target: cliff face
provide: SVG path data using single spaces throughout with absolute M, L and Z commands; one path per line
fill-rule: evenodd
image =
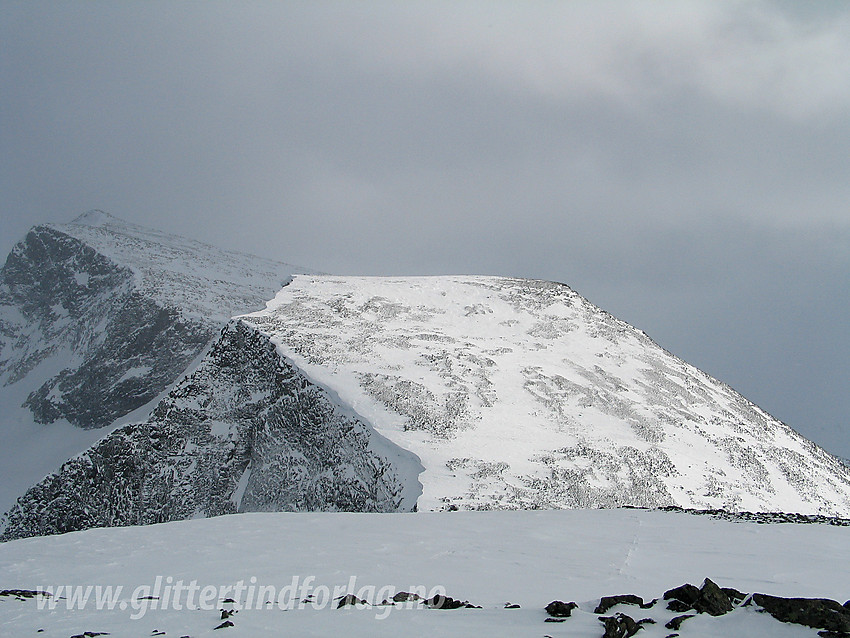
M 67 366 L 47 378 L 28 395 L 23 405 L 31 410 L 36 423 L 50 423 L 63 418 L 79 428 L 100 428 L 152 400 L 181 374 L 214 334 L 214 325 L 182 317 L 178 308 L 163 306 L 135 288 L 133 271 L 117 264 L 77 239 L 49 227 L 35 227 L 9 256 L 0 276 L 0 303 L 4 312 L 0 321 L 0 334 L 4 336 L 0 375 L 7 386 L 20 381 L 52 355 L 65 355 Z
M 2 540 L 106 526 L 144 524 L 246 511 L 291 511 L 314 510 L 384 512 L 413 510 L 419 493 L 419 460 L 383 439 L 285 360 L 265 336 L 240 321 L 229 324 L 194 372 L 182 379 L 157 406 L 147 422 L 122 427 L 30 489 L 9 512 Z
M 144 417 L 159 395 L 172 385 L 202 352 L 232 315 L 259 308 L 291 277 L 294 267 L 250 256 L 238 254 L 131 224 L 94 210 L 68 224 L 36 226 L 13 248 L 0 272 L 0 432 L 5 444 L 0 452 L 0 510 L 9 507 L 16 496 L 101 436 L 94 430 L 116 427 L 136 411 L 135 419 Z

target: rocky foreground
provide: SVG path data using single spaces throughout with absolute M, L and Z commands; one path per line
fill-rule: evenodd
M 666 638 L 688 635 L 686 622 L 700 615 L 716 617 L 753 611 L 771 616 L 777 621 L 813 628 L 821 638 L 850 638 L 850 599 L 842 605 L 834 600 L 819 598 L 789 598 L 757 593 L 748 594 L 731 587 L 721 587 L 707 577 L 700 587 L 687 583 L 664 592 L 662 596 L 648 601 L 634 594 L 621 594 L 601 597 L 592 611 L 581 609 L 577 603 L 554 600 L 545 607 L 545 623 L 567 623 L 574 613 L 595 614 L 600 622 L 599 635 L 603 638 L 630 638 L 648 627 L 663 626 L 668 631 Z M 406 610 L 434 610 L 483 609 L 480 605 L 441 594 L 427 598 L 416 593 L 402 591 L 377 603 L 350 593 L 337 597 L 329 607 L 337 609 L 352 608 L 360 610 L 400 607 Z M 241 601 L 229 597 L 219 601 L 218 621 L 211 631 L 237 627 Z M 0 589 L 0 596 L 22 602 L 28 602 L 53 595 L 42 590 Z M 86 630 L 69 638 L 90 638 L 110 634 L 102 631 Z M 318 601 L 312 594 L 297 603 L 299 608 L 316 607 Z M 521 605 L 505 602 L 504 609 L 508 611 L 521 609 Z M 167 635 L 154 628 L 149 635 Z M 193 638 L 188 633 L 180 638 Z
M 842 605 L 831 599 L 787 598 L 757 593 L 747 594 L 732 588 L 722 588 L 707 577 L 699 588 L 688 583 L 664 592 L 663 596 L 646 602 L 640 597 L 633 594 L 606 596 L 601 598 L 593 613 L 599 615 L 599 620 L 604 626 L 603 638 L 631 638 L 647 625 L 663 623 L 665 628 L 677 632 L 683 631 L 683 626 L 686 621 L 700 614 L 717 617 L 732 613 L 737 609 L 753 608 L 757 611 L 768 614 L 780 622 L 796 624 L 822 630 L 817 633 L 824 638 L 850 637 L 850 599 Z M 547 605 L 546 611 L 549 616 L 545 622 L 565 622 L 579 606 L 575 602 L 566 603 L 556 600 Z M 637 607 L 642 611 L 631 616 L 620 610 L 611 615 L 603 615 L 615 608 L 622 609 L 628 607 Z M 669 633 L 668 638 L 679 637 L 680 633 Z

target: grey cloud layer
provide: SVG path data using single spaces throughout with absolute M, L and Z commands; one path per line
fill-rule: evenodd
M 779 417 L 844 456 L 850 456 L 847 311 L 850 267 L 850 164 L 845 160 L 850 139 L 850 12 L 838 2 L 807 9 L 797 3 L 703 2 L 669 4 L 606 2 L 536 3 L 255 3 L 243 5 L 171 3 L 4 4 L 0 11 L 0 126 L 3 253 L 35 222 L 66 219 L 95 206 L 125 218 L 224 245 L 330 271 L 370 274 L 472 272 L 520 275 L 565 280 L 595 302 L 643 328 L 669 349 L 723 379 Z

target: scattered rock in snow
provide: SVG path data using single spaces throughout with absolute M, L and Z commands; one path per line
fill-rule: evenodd
M 722 588 L 707 577 L 699 589 L 691 584 L 685 584 L 667 591 L 663 595 L 663 599 L 669 601 L 667 609 L 677 612 L 696 612 L 676 616 L 665 624 L 666 628 L 678 631 L 685 620 L 699 613 L 718 616 L 731 612 L 738 605 L 755 605 L 779 621 L 797 624 L 819 629 L 821 638 L 850 638 L 850 600 L 842 604 L 830 599 L 785 598 L 756 593 L 750 596 L 734 588 Z M 600 618 L 606 625 L 605 637 L 612 636 L 622 638 L 633 635 L 632 630 L 637 631 L 641 625 L 656 622 L 650 617 L 636 622 L 627 615 L 618 613 L 613 616 Z M 602 597 L 594 613 L 603 613 L 618 604 L 631 604 L 651 608 L 657 600 L 647 603 L 635 594 Z M 553 616 L 568 616 L 575 605 L 554 601 L 545 610 Z
M 824 524 L 836 526 L 850 526 L 850 519 L 846 518 L 816 514 L 807 514 L 780 512 L 765 512 L 731 511 L 723 509 L 703 509 L 685 508 L 678 506 L 668 505 L 656 508 L 661 511 L 672 512 L 679 512 L 694 515 L 705 515 L 735 522 L 753 522 L 759 524 L 789 523 L 794 524 Z M 632 509 L 650 509 L 643 507 L 636 507 Z
M 17 589 L 9 589 L 5 590 L 0 590 L 0 596 L 14 597 L 18 600 L 30 599 L 40 595 L 42 596 L 49 597 L 50 593 L 42 591 Z

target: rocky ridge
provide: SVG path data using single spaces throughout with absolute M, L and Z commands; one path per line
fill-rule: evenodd
M 82 432 L 107 428 L 149 405 L 184 373 L 232 315 L 258 308 L 291 277 L 295 267 L 220 249 L 125 222 L 100 211 L 92 211 L 67 224 L 35 226 L 11 251 L 0 271 L 0 430 L 5 449 L 0 454 L 0 507 L 6 508 L 22 491 L 103 434 Z
M 240 321 L 229 323 L 201 363 L 166 395 L 145 422 L 120 428 L 28 490 L 8 513 L 0 541 L 98 527 L 146 524 L 247 511 L 337 511 L 389 512 L 414 510 L 420 487 L 415 478 L 421 470 L 416 458 L 383 439 L 282 357 L 267 338 Z

